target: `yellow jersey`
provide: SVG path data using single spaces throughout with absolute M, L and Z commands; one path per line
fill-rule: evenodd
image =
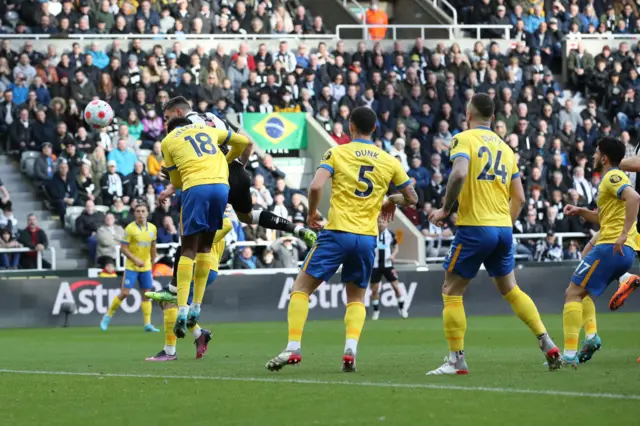
M 156 226 L 149 222 L 143 227 L 139 226 L 135 221 L 126 226 L 125 233 L 122 243 L 127 245 L 132 254 L 139 259 L 145 262 L 145 266 L 138 267 L 134 262 L 127 258 L 125 268 L 132 271 L 139 272 L 144 272 L 152 270 L 151 248 L 157 238 L 157 230 Z
M 171 183 L 178 188 L 186 190 L 194 186 L 210 184 L 228 184 L 229 171 L 226 157 L 217 145 L 227 143 L 232 139 L 232 132 L 228 130 L 217 129 L 203 124 L 192 124 L 187 126 L 180 127 L 171 132 L 162 142 L 162 150 L 166 167 L 171 172 L 178 171 L 171 174 Z
M 603 176 L 599 185 L 599 193 L 597 203 L 600 226 L 600 237 L 596 244 L 615 244 L 623 230 L 626 212 L 626 202 L 620 199 L 621 194 L 624 189 L 630 185 L 627 175 L 619 169 L 615 168 L 610 170 Z M 638 249 L 638 235 L 635 221 L 629 232 L 627 240 L 625 244 L 637 252 Z
M 378 236 L 377 220 L 379 215 L 383 199 L 389 188 L 391 182 L 400 189 L 410 184 L 410 180 L 399 161 L 392 156 L 377 147 L 370 141 L 356 139 L 349 143 L 331 148 L 325 154 L 319 167 L 328 170 L 332 175 L 332 191 L 328 216 L 328 222 L 324 229 L 347 232 L 355 234 Z
M 510 190 L 511 180 L 519 176 L 519 169 L 512 149 L 496 134 L 487 127 L 481 126 L 474 129 L 468 130 L 456 135 L 451 141 L 450 158 L 453 163 L 454 158 L 463 157 L 469 160 L 468 174 L 458 199 L 459 205 L 456 226 L 480 226 L 513 227 L 510 211 Z

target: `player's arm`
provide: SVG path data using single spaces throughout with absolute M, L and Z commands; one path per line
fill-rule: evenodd
M 640 172 L 640 156 L 634 156 L 632 157 L 623 159 L 619 165 L 620 169 L 626 172 Z
M 324 162 L 318 168 L 309 188 L 308 195 L 308 213 L 307 221 L 310 226 L 317 229 L 320 227 L 319 220 L 318 208 L 322 195 L 322 191 L 325 184 L 331 179 L 333 172 L 333 168 L 329 168 Z
M 595 245 L 600 237 L 600 231 L 597 231 L 587 243 L 584 248 L 582 252 L 582 257 L 583 259 L 588 255 Z
M 384 201 L 382 205 L 382 213 L 385 220 L 392 221 L 394 217 L 396 205 L 404 206 L 413 205 L 418 202 L 418 196 L 411 180 L 398 161 L 392 159 L 394 167 L 394 174 L 392 181 L 398 190 L 399 194 L 393 194 Z
M 181 188 L 182 184 L 181 177 L 176 164 L 172 157 L 170 147 L 171 140 L 166 140 L 162 142 L 161 147 L 165 164 L 166 169 L 169 174 L 169 178 L 172 185 L 177 188 Z
M 453 209 L 462 189 L 468 173 L 469 163 L 469 158 L 464 156 L 454 157 L 452 170 L 448 180 L 443 208 L 444 212 L 448 215 Z
M 522 209 L 526 202 L 525 195 L 521 179 L 519 175 L 512 177 L 510 187 L 510 211 L 513 225 L 515 223 L 519 216 Z
M 247 132 L 242 129 L 239 129 L 235 132 L 241 135 L 246 137 L 248 141 L 248 143 L 241 156 L 240 155 L 240 160 L 244 166 L 246 164 L 253 153 L 255 144 L 250 136 Z
M 590 223 L 594 224 L 599 225 L 599 217 L 597 211 L 592 211 L 588 209 L 583 207 L 579 207 L 571 205 L 566 205 L 564 209 L 564 214 L 568 216 L 577 216 L 581 217 Z
M 130 238 L 128 234 L 125 234 L 125 240 L 122 241 L 120 246 L 121 252 L 124 256 L 130 260 L 138 266 L 144 266 L 144 262 L 131 253 L 129 245 L 130 243 Z
M 630 185 L 626 184 L 618 189 L 619 198 L 625 201 L 625 219 L 622 234 L 626 237 L 632 228 L 638 216 L 638 211 L 640 207 L 640 196 Z
M 230 163 L 235 159 L 242 155 L 249 144 L 249 140 L 247 136 L 224 129 L 212 129 L 216 134 L 219 145 L 229 145 L 230 149 L 226 156 L 227 162 Z
M 151 243 L 150 256 L 151 263 L 152 265 L 155 264 L 157 257 L 157 244 L 155 240 Z

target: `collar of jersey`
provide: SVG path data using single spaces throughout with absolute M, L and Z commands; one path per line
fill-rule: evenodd
M 475 127 L 475 129 L 487 130 L 491 130 L 491 128 L 487 126 L 483 126 L 482 125 Z
M 142 230 L 142 229 L 140 225 L 136 222 L 134 220 L 134 222 L 139 229 L 141 232 Z M 146 230 L 148 230 L 148 221 L 146 224 Z
M 350 142 L 356 142 L 368 144 L 373 144 L 375 143 L 371 140 L 363 139 L 354 139 Z

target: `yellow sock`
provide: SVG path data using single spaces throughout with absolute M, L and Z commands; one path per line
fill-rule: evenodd
M 580 332 L 582 320 L 582 314 L 583 306 L 581 302 L 569 302 L 564 305 L 563 316 L 564 340 L 564 351 L 577 351 L 579 334 Z
M 193 271 L 194 261 L 187 257 L 181 256 L 178 263 L 177 284 L 177 299 L 179 307 L 186 307 L 189 294 L 190 286 L 193 276 Z
M 122 302 L 121 298 L 115 297 L 112 302 L 107 313 L 108 316 L 111 317 L 115 314 L 115 312 L 120 306 Z
M 290 300 L 288 308 L 288 338 L 289 342 L 288 349 L 292 350 L 299 349 L 305 323 L 307 319 L 309 308 L 309 297 L 306 293 L 300 292 L 293 292 L 290 297 Z
M 352 302 L 347 304 L 344 320 L 346 328 L 346 341 L 345 350 L 351 349 L 355 355 L 357 350 L 357 346 L 366 318 L 366 309 L 363 303 L 359 302 Z
M 530 297 L 525 293 L 516 285 L 504 298 L 509 302 L 514 312 L 531 330 L 537 337 L 547 332 L 541 320 L 539 313 L 536 306 Z
M 142 301 L 141 305 L 141 309 L 143 313 L 144 325 L 151 324 L 152 305 L 150 300 L 145 300 L 147 301 Z
M 177 308 L 170 308 L 165 310 L 164 311 L 164 325 L 165 341 L 165 345 L 170 346 L 176 346 L 177 339 L 173 331 L 173 328 L 176 321 L 177 315 Z
M 205 292 L 207 281 L 211 267 L 212 259 L 210 253 L 197 253 L 195 257 L 194 280 L 194 286 L 193 303 L 201 304 Z
M 444 307 L 443 312 L 444 330 L 446 339 L 447 339 L 450 352 L 464 351 L 464 338 L 467 326 L 462 296 L 449 296 L 443 294 Z
M 586 335 L 593 334 L 597 334 L 596 309 L 593 300 L 587 295 L 582 302 L 582 326 L 584 329 Z

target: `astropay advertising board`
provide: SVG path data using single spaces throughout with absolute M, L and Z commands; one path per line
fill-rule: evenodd
M 43 279 L 0 279 L 0 288 L 3 296 L 0 300 L 0 328 L 61 326 L 69 306 L 75 307 L 75 313 L 71 314 L 69 321 L 71 326 L 97 326 L 112 300 L 119 292 L 121 280 L 116 278 L 78 279 L 73 278 Z M 207 323 L 262 321 L 286 321 L 288 300 L 295 278 L 294 273 L 250 274 L 235 271 L 231 274 L 220 275 L 205 295 L 200 322 Z M 517 271 L 519 286 L 531 296 L 542 313 L 562 313 L 565 290 L 575 265 L 550 265 L 544 268 L 526 268 Z M 411 317 L 441 316 L 442 308 L 441 287 L 444 277 L 442 270 L 422 271 L 398 268 L 399 284 L 405 296 L 405 303 Z M 465 309 L 468 315 L 512 315 L 510 305 L 504 301 L 485 272 L 481 271 L 465 295 Z M 345 288 L 338 274 L 310 296 L 310 320 L 323 319 L 343 319 L 346 300 Z M 142 321 L 141 305 L 142 295 L 135 288 L 113 317 L 111 325 L 140 325 Z M 390 284 L 383 284 L 381 294 L 382 318 L 395 318 L 397 302 Z M 640 311 L 640 297 L 633 295 L 625 304 L 623 311 Z M 599 309 L 604 311 L 615 286 L 612 285 L 596 302 Z M 156 304 L 153 311 L 153 320 L 156 325 L 162 324 L 162 312 Z M 153 284 L 159 289 L 168 282 L 168 278 L 159 278 Z M 365 296 L 365 305 L 370 305 L 370 291 Z

